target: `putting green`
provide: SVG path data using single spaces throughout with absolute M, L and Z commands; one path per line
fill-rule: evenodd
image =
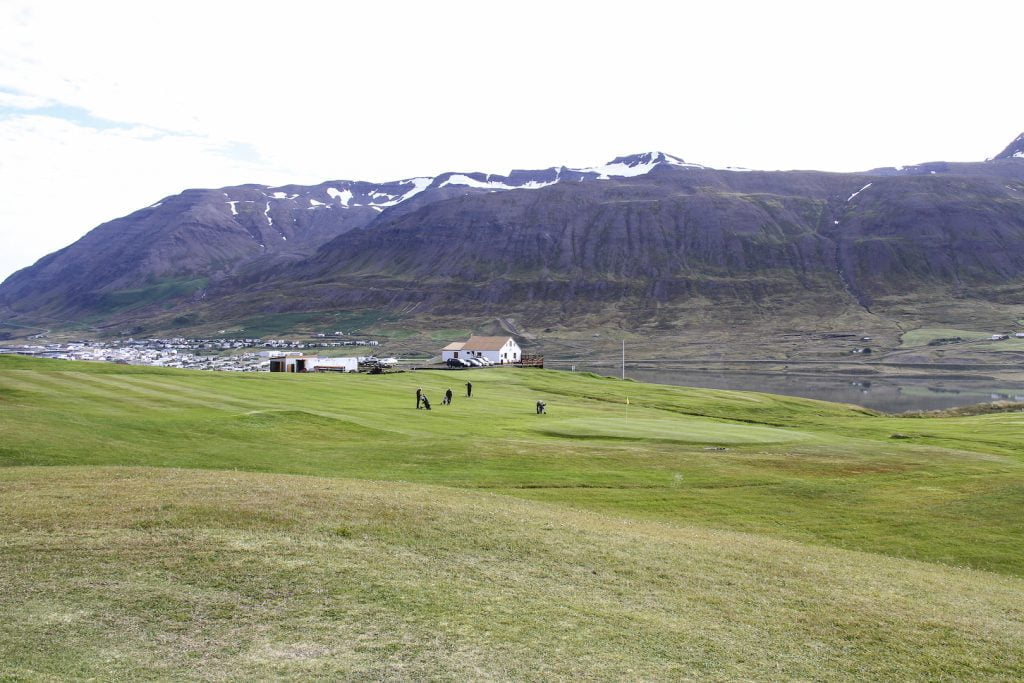
M 812 440 L 812 435 L 795 430 L 753 425 L 736 424 L 696 418 L 677 417 L 673 419 L 645 417 L 598 417 L 578 418 L 549 424 L 538 430 L 548 435 L 581 438 L 668 441 L 680 443 L 725 445 L 732 444 L 770 444 Z

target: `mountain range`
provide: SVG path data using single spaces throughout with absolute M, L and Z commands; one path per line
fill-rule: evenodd
M 967 163 L 934 162 L 854 173 L 709 168 L 660 152 L 623 156 L 597 167 L 513 171 L 508 175 L 452 173 L 387 182 L 331 181 L 312 186 L 243 186 L 188 190 L 95 228 L 78 241 L 13 274 L 0 285 L 0 315 L 15 322 L 86 321 L 102 329 L 148 331 L 218 327 L 259 316 L 372 312 L 380 319 L 462 320 L 471 329 L 481 320 L 514 318 L 524 327 L 616 327 L 670 334 L 742 324 L 829 329 L 839 320 L 863 329 L 899 327 L 906 322 L 953 326 L 979 319 L 1010 322 L 1024 313 L 1024 138 L 1022 134 L 1001 153 L 986 161 Z

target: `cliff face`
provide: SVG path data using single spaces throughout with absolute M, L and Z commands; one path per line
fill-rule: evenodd
M 360 305 L 415 301 L 446 311 L 474 302 L 499 303 L 504 299 L 569 303 L 583 296 L 597 306 L 628 296 L 662 303 L 689 296 L 750 300 L 771 294 L 829 290 L 868 309 L 876 297 L 934 288 L 980 291 L 990 285 L 1024 279 L 1024 183 L 981 176 L 921 175 L 880 177 L 815 173 L 746 173 L 668 169 L 642 177 L 605 181 L 601 184 L 559 184 L 536 191 L 465 197 L 436 202 L 402 216 L 378 221 L 372 228 L 345 233 L 323 246 L 315 256 L 282 272 L 278 281 L 330 283 L 335 304 Z
M 1024 159 L 1012 153 L 991 161 L 967 164 L 934 163 L 855 174 L 715 170 L 657 152 L 620 158 L 598 168 L 516 171 L 508 176 L 453 173 L 381 184 L 340 181 L 309 187 L 240 187 L 186 192 L 95 229 L 78 242 L 17 273 L 0 286 L 0 298 L 14 313 L 116 318 L 128 311 L 136 318 L 202 305 L 227 320 L 240 305 L 262 312 L 417 306 L 417 312 L 453 315 L 536 310 L 563 316 L 615 307 L 642 310 L 679 305 L 698 297 L 733 307 L 782 298 L 796 305 L 803 299 L 870 310 L 880 301 L 911 294 L 919 301 L 952 296 L 991 300 L 1024 288 Z

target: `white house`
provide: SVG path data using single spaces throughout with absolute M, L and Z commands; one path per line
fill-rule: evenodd
M 294 373 L 313 372 L 358 372 L 358 360 L 353 357 L 335 357 L 299 356 L 290 355 L 270 358 L 270 372 L 290 372 Z
M 452 358 L 483 357 L 495 364 L 510 364 L 519 362 L 522 358 L 522 353 L 520 347 L 511 336 L 499 337 L 471 336 L 466 342 L 455 342 L 442 349 L 442 360 L 447 361 Z

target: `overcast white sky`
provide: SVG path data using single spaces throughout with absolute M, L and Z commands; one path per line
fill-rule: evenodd
M 75 240 L 98 224 L 190 187 L 216 187 L 249 182 L 313 184 L 331 179 L 387 180 L 452 171 L 506 172 L 513 168 L 596 165 L 624 153 L 659 150 L 712 166 L 849 171 L 934 160 L 978 160 L 995 155 L 1024 129 L 1021 44 L 1024 2 L 785 2 L 554 2 L 423 2 L 110 1 L 0 0 L 0 278 Z

